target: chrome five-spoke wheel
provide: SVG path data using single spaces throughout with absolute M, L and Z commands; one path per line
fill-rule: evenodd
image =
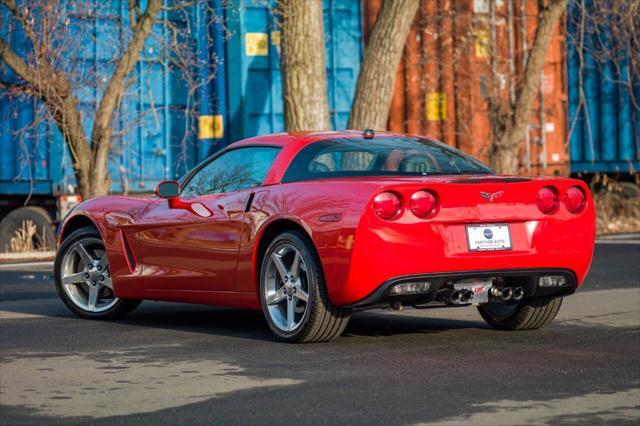
M 107 257 L 102 241 L 94 237 L 85 237 L 74 242 L 63 255 L 61 267 L 61 281 L 63 290 L 70 300 L 79 308 L 88 312 L 103 312 L 113 307 L 120 300 L 114 295 Z
M 311 239 L 303 231 L 293 230 L 281 233 L 271 240 L 262 258 L 260 278 L 260 294 L 264 315 L 273 334 L 280 339 L 290 342 L 315 342 L 328 341 L 340 335 L 344 330 L 350 318 L 350 309 L 338 307 L 332 304 L 328 294 L 319 257 Z
M 135 309 L 142 301 L 135 299 L 126 299 L 116 296 L 112 282 L 112 269 L 109 264 L 104 244 L 98 231 L 93 226 L 88 226 L 76 230 L 65 236 L 58 250 L 54 264 L 55 284 L 60 297 L 69 310 L 79 317 L 90 319 L 110 319 L 119 317 Z
M 292 244 L 283 243 L 271 253 L 266 270 L 264 293 L 269 315 L 274 324 L 282 331 L 289 332 L 296 330 L 300 325 L 309 305 L 309 280 L 306 266 L 301 254 Z

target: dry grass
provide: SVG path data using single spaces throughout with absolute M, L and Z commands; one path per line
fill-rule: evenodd
M 42 242 L 46 241 L 44 228 L 40 237 L 41 238 L 35 238 L 38 231 L 35 223 L 30 220 L 22 221 L 20 228 L 14 232 L 14 236 L 10 239 L 9 246 L 9 253 L 23 253 L 48 250 L 49 248 L 44 246 L 47 244 L 40 244 L 40 248 L 35 246 L 34 241 L 38 240 Z
M 640 198 L 626 198 L 621 192 L 606 190 L 594 194 L 594 198 L 596 209 L 596 224 L 597 234 L 604 234 L 627 233 L 640 232 Z

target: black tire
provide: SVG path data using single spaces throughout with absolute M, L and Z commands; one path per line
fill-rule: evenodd
M 33 222 L 36 227 L 36 234 L 32 237 L 35 250 L 55 250 L 55 231 L 50 217 L 46 210 L 40 207 L 34 206 L 27 206 L 13 210 L 4 217 L 0 223 L 0 252 L 8 252 L 10 247 L 10 241 L 21 227 L 24 222 L 29 221 Z
M 99 233 L 94 227 L 84 227 L 71 233 L 61 244 L 56 255 L 54 266 L 54 273 L 56 289 L 61 299 L 70 311 L 80 318 L 89 319 L 114 319 L 127 314 L 136 308 L 142 301 L 140 300 L 124 299 L 120 298 L 112 307 L 107 310 L 100 312 L 91 312 L 78 307 L 69 297 L 63 288 L 61 279 L 62 261 L 65 254 L 76 241 L 88 237 L 92 237 L 102 239 Z
M 530 330 L 542 328 L 551 322 L 556 316 L 561 306 L 563 297 L 530 297 L 516 305 L 514 311 L 507 316 L 499 316 L 492 312 L 491 309 L 483 305 L 478 306 L 479 313 L 487 323 L 495 329 L 504 330 Z
M 315 342 L 327 342 L 341 335 L 348 323 L 351 315 L 351 310 L 334 306 L 331 302 L 328 295 L 320 261 L 313 244 L 303 232 L 297 231 L 287 231 L 275 237 L 268 247 L 262 262 L 260 272 L 260 295 L 264 315 L 273 334 L 280 340 L 288 342 L 310 343 Z M 273 321 L 268 311 L 264 288 L 266 271 L 271 254 L 284 243 L 292 244 L 301 255 L 307 268 L 308 282 L 308 304 L 303 317 L 299 326 L 291 332 L 286 332 L 278 328 Z

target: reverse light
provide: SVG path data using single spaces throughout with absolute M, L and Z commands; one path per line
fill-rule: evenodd
M 585 194 L 581 188 L 575 186 L 568 189 L 565 194 L 564 199 L 564 203 L 568 211 L 574 214 L 576 214 L 583 210 L 586 204 L 586 199 Z
M 429 191 L 425 190 L 421 190 L 416 192 L 411 196 L 409 204 L 411 210 L 414 215 L 420 218 L 426 218 L 434 216 L 437 213 L 438 201 L 435 194 Z
M 539 287 L 559 287 L 566 286 L 568 282 L 565 276 L 550 275 L 548 276 L 541 276 L 539 280 Z
M 540 189 L 537 194 L 536 201 L 537 206 L 542 213 L 548 214 L 552 213 L 556 210 L 558 205 L 558 200 L 557 191 L 554 187 L 548 186 Z
M 392 192 L 382 192 L 375 197 L 373 201 L 373 208 L 377 215 L 381 218 L 386 220 L 390 220 L 396 218 L 400 212 L 401 206 L 401 201 L 398 195 Z
M 431 286 L 431 282 L 409 282 L 407 283 L 397 284 L 390 289 L 390 294 L 394 295 L 398 295 L 415 294 L 424 293 L 428 292 Z

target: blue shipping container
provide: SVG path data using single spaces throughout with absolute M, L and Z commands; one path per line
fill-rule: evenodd
M 633 105 L 632 94 L 636 102 L 640 102 L 640 82 L 636 76 L 630 76 L 628 52 L 622 52 L 615 61 L 596 58 L 592 52 L 608 50 L 610 30 L 606 25 L 599 25 L 596 32 L 588 19 L 584 34 L 582 49 L 577 45 L 581 39 L 579 28 L 581 7 L 573 0 L 569 5 L 567 22 L 568 60 L 568 119 L 571 166 L 572 173 L 627 173 L 640 171 L 640 107 Z
M 157 24 L 145 45 L 120 108 L 110 162 L 113 192 L 149 192 L 159 180 L 177 178 L 194 165 L 230 142 L 252 136 L 284 130 L 282 87 L 279 59 L 280 49 L 280 28 L 273 10 L 274 2 L 250 0 L 235 0 L 231 6 L 221 0 L 209 0 L 193 7 L 189 16 L 168 11 L 161 12 L 160 21 L 170 21 L 196 59 L 198 90 L 190 97 L 187 82 L 172 64 L 162 60 L 161 52 L 171 35 L 165 26 Z M 38 194 L 49 195 L 65 193 L 75 184 L 70 155 L 55 124 L 41 118 L 46 116 L 43 105 L 29 98 L 0 103 L 0 194 Z M 92 0 L 87 11 L 69 10 L 71 33 L 79 35 L 70 45 L 66 66 L 83 82 L 75 92 L 86 120 L 85 131 L 89 136 L 97 101 L 124 43 L 125 29 L 129 27 L 127 4 L 125 0 L 103 2 Z M 324 11 L 329 103 L 332 127 L 340 130 L 346 126 L 362 54 L 362 38 L 360 2 L 348 0 L 324 0 Z M 12 31 L 10 40 L 13 48 L 22 53 L 30 51 L 26 38 L 20 31 Z M 9 22 L 8 11 L 0 6 L 1 18 Z M 4 67 L 5 77 L 15 77 Z

